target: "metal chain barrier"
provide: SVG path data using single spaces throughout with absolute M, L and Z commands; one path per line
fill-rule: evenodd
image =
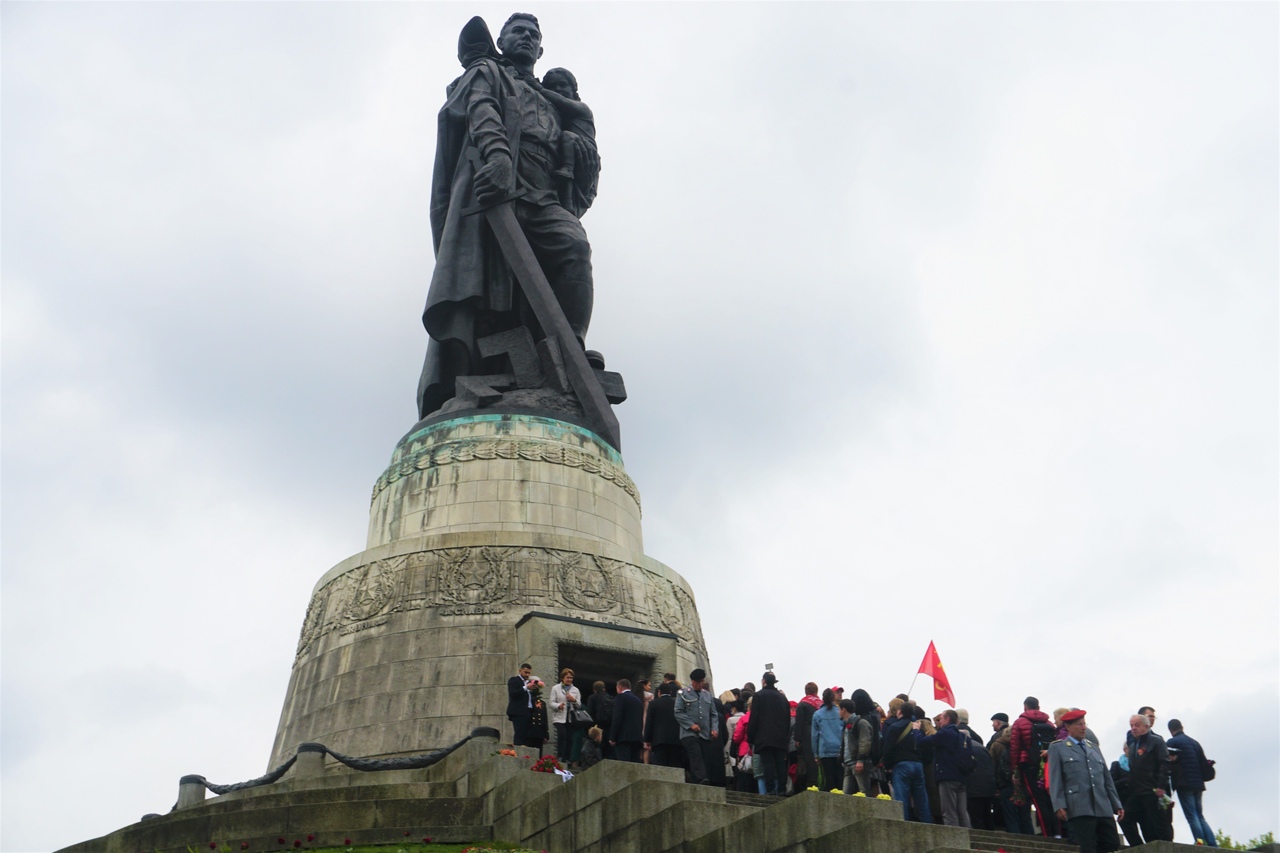
M 452 745 L 431 753 L 383 759 L 358 758 L 338 753 L 319 743 L 305 743 L 300 745 L 294 755 L 278 767 L 258 778 L 243 782 L 225 785 L 214 784 L 201 775 L 189 775 L 181 777 L 180 784 L 197 783 L 215 794 L 223 794 L 274 783 L 280 779 L 295 764 L 301 752 L 320 752 L 328 755 L 348 767 L 363 772 L 418 769 L 434 765 L 476 737 L 490 737 L 495 739 L 499 738 L 499 731 L 490 727 L 479 727 L 472 730 L 471 734 Z

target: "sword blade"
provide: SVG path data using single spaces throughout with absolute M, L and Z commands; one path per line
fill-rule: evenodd
M 620 426 L 605 396 L 604 390 L 587 360 L 515 215 L 512 201 L 507 201 L 484 210 L 484 214 L 497 239 L 501 251 L 514 272 L 523 292 L 544 332 L 554 337 L 559 343 L 570 383 L 594 429 L 617 450 L 621 451 Z

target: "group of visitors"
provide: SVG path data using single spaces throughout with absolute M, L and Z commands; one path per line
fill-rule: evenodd
M 610 694 L 604 681 L 594 681 L 591 693 L 584 702 L 571 668 L 562 669 L 557 681 L 547 693 L 544 681 L 533 676 L 530 663 L 524 663 L 508 682 L 507 718 L 513 725 L 513 744 L 539 749 L 540 755 L 554 730 L 554 753 L 565 768 L 584 769 L 604 758 L 640 762 L 645 760 L 644 728 L 648 705 L 653 698 L 648 679 L 639 679 L 635 691 L 629 678 L 619 678 L 613 685 L 614 692 Z
M 886 711 L 862 688 L 845 697 L 843 687 L 820 688 L 809 681 L 799 702 L 787 700 L 773 671 L 764 672 L 759 688 L 750 682 L 714 697 L 704 669 L 693 670 L 685 687 L 669 672 L 654 693 L 643 679 L 634 693 L 628 679 L 618 679 L 614 696 L 598 681 L 585 705 L 567 668 L 549 694 L 550 719 L 556 730 L 556 753 L 564 763 L 584 769 L 604 757 L 684 768 L 688 782 L 780 796 L 815 788 L 872 797 L 886 795 L 901 803 L 905 820 L 1072 839 L 1086 853 L 1119 849 L 1118 823 L 1130 847 L 1154 840 L 1173 840 L 1172 809 L 1175 794 L 1197 843 L 1218 846 L 1201 807 L 1206 782 L 1214 778 L 1213 764 L 1176 719 L 1168 721 L 1169 741 L 1152 731 L 1157 713 L 1147 705 L 1133 715 L 1122 752 L 1108 767 L 1083 710 L 1063 707 L 1048 715 L 1035 697 L 1027 697 L 1013 722 L 1003 711 L 990 717 L 993 734 L 986 740 L 970 728 L 967 710 L 950 708 L 931 718 L 903 693 L 891 699 Z M 509 682 L 509 714 L 517 743 L 541 748 L 547 737 L 540 684 L 526 664 Z

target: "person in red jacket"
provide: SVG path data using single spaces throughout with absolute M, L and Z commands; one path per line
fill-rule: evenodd
M 1034 804 L 1041 832 L 1045 837 L 1059 837 L 1059 828 L 1042 772 L 1043 762 L 1048 745 L 1056 739 L 1057 729 L 1046 713 L 1039 709 L 1039 700 L 1029 695 L 1024 701 L 1024 712 L 1012 723 L 1010 758 L 1013 770 L 1015 788 Z

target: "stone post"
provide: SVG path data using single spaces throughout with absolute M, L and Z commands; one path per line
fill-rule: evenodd
M 196 775 L 187 775 L 180 778 L 179 794 L 176 808 L 181 809 L 201 804 L 206 798 L 206 789 L 203 777 Z
M 293 775 L 294 779 L 315 778 L 323 776 L 326 753 L 326 747 L 318 743 L 303 743 L 298 748 L 297 759 L 293 769 Z

